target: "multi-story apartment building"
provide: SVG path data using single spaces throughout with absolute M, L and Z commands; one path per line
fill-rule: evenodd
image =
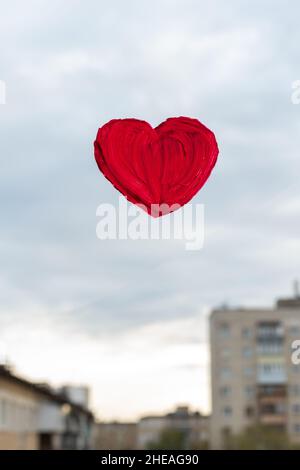
M 213 310 L 210 320 L 211 369 L 212 405 L 211 430 L 211 448 L 223 448 L 229 435 L 239 433 L 249 426 L 258 424 L 272 426 L 286 431 L 291 441 L 300 443 L 300 366 L 292 362 L 292 345 L 295 340 L 300 339 L 300 298 L 278 300 L 274 309 L 234 309 L 224 308 Z

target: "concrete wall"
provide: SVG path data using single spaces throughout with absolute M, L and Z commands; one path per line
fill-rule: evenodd
M 37 417 L 39 402 L 38 398 L 35 393 L 25 388 L 3 378 L 0 378 L 0 449 L 3 450 L 29 450 L 38 448 L 38 436 L 36 430 Z

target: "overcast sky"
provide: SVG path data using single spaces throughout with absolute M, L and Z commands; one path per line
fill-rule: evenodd
M 6 104 L 0 106 L 0 204 L 1 208 L 0 273 L 0 345 L 19 372 L 35 380 L 48 380 L 57 386 L 63 382 L 86 383 L 92 387 L 93 406 L 101 418 L 133 419 L 141 414 L 169 409 L 177 403 L 186 403 L 204 411 L 209 411 L 207 320 L 209 309 L 224 302 L 234 305 L 271 305 L 277 296 L 290 294 L 293 279 L 300 277 L 299 265 L 300 249 L 299 147 L 300 107 L 291 103 L 292 81 L 299 79 L 300 6 L 298 1 L 244 1 L 156 0 L 68 1 L 49 0 L 2 1 L 0 20 L 1 57 L 0 78 L 6 82 Z M 220 148 L 219 160 L 208 182 L 192 202 L 205 204 L 205 242 L 202 251 L 186 251 L 183 243 L 171 241 L 101 241 L 96 238 L 96 207 L 103 202 L 118 204 L 119 193 L 99 174 L 93 155 L 93 142 L 98 128 L 112 118 L 133 117 L 148 120 L 154 127 L 171 115 L 196 117 L 215 132 Z

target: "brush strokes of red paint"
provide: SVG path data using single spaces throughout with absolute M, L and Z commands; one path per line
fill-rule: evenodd
M 187 203 L 200 190 L 207 180 L 216 162 L 218 154 L 218 146 L 213 132 L 203 125 L 196 119 L 185 117 L 177 117 L 168 119 L 153 129 L 147 122 L 136 119 L 115 119 L 108 122 L 99 129 L 94 144 L 95 158 L 100 170 L 104 175 L 130 202 L 139 205 L 151 215 L 155 217 L 167 214 Z M 158 213 L 150 209 L 152 205 L 166 205 Z

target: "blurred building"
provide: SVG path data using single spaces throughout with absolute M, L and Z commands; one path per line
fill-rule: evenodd
M 89 387 L 85 386 L 84 386 L 65 385 L 59 389 L 59 392 L 65 396 L 67 396 L 69 400 L 73 403 L 84 407 L 87 408 L 89 407 Z
M 160 441 L 163 431 L 179 431 L 183 436 L 185 448 L 198 448 L 207 444 L 209 437 L 209 417 L 201 415 L 199 412 L 191 412 L 187 406 L 179 406 L 174 412 L 159 416 L 147 416 L 142 418 L 137 425 L 137 448 L 142 449 L 147 449 L 151 445 Z
M 211 438 L 212 448 L 223 448 L 229 435 L 241 433 L 245 428 L 255 424 L 270 426 L 279 430 L 286 431 L 292 442 L 300 442 L 300 365 L 293 364 L 291 359 L 293 341 L 300 338 L 300 299 L 297 295 L 294 299 L 280 299 L 274 309 L 235 309 L 221 308 L 212 312 L 210 319 L 211 371 L 212 397 Z
M 95 448 L 99 450 L 103 449 L 112 450 L 132 450 L 136 449 L 137 443 L 137 423 L 111 422 L 104 422 L 96 424 L 95 431 Z
M 0 366 L 0 449 L 22 450 L 33 449 L 84 449 L 92 447 L 93 429 L 93 415 L 86 406 L 76 403 L 65 393 L 55 391 L 46 385 L 36 384 L 17 376 L 4 366 Z

